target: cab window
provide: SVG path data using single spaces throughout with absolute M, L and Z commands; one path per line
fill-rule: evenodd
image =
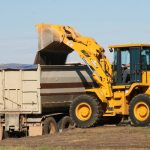
M 150 48 L 146 48 L 148 47 L 144 48 L 143 48 L 141 52 L 141 66 L 142 70 L 150 70 Z
M 125 65 L 130 64 L 130 54 L 128 49 L 125 49 L 121 51 L 121 65 L 124 64 Z

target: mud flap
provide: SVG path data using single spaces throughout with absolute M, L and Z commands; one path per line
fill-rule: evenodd
M 8 130 L 13 129 L 15 131 L 19 131 L 19 114 L 5 114 L 5 131 L 10 131 Z
M 29 136 L 35 136 L 42 135 L 42 126 L 30 126 L 29 129 Z

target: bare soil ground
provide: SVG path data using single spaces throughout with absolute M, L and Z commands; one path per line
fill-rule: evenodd
M 83 129 L 79 129 L 79 128 L 67 130 L 61 133 L 56 134 L 52 136 L 48 135 L 44 136 L 29 137 L 19 138 L 14 138 L 6 139 L 0 142 L 0 146 L 22 146 L 35 148 L 41 146 L 51 147 L 55 148 L 59 147 L 60 149 L 69 150 L 79 149 L 80 150 L 91 150 L 106 149 L 104 150 L 127 149 L 135 150 L 138 149 L 150 149 L 150 127 L 141 127 L 121 126 L 104 126 L 102 127 L 98 127 Z

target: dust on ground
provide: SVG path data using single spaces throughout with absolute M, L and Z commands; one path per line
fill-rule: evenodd
M 62 149 L 72 150 L 76 149 L 83 150 L 94 150 L 103 149 L 107 150 L 120 149 L 129 149 L 133 150 L 140 149 L 150 149 L 150 127 L 141 127 L 121 126 L 104 126 L 102 127 L 97 127 L 82 129 L 78 128 L 67 130 L 61 133 L 56 134 L 51 136 L 50 135 L 31 137 L 18 138 L 14 138 L 6 139 L 0 142 L 0 146 L 14 146 L 37 147 L 41 146 L 54 147 L 59 147 Z

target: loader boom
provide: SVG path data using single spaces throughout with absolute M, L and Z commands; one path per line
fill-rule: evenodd
M 87 91 L 95 92 L 97 95 L 101 100 L 107 102 L 106 97 L 112 97 L 111 82 L 112 70 L 111 65 L 104 53 L 105 51 L 94 39 L 80 35 L 76 30 L 69 26 L 57 25 L 38 24 L 37 27 L 39 35 L 39 51 L 45 50 L 43 49 L 52 45 L 53 49 L 57 49 L 59 44 L 62 44 L 68 47 L 69 51 L 76 51 L 79 55 L 92 71 L 93 75 L 92 73 L 94 79 L 99 86 L 99 88 L 95 89 L 88 89 Z

